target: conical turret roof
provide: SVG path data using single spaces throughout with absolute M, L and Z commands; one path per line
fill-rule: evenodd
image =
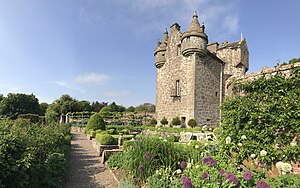
M 201 27 L 199 22 L 198 20 L 198 16 L 196 11 L 195 10 L 192 21 L 189 27 L 188 31 L 196 31 L 200 32 L 201 31 Z
M 198 16 L 196 11 L 195 11 L 193 16 L 192 21 L 187 31 L 183 34 L 183 38 L 190 36 L 198 36 L 203 38 L 207 40 L 207 36 L 204 32 L 204 24 L 200 25 L 200 24 L 198 20 Z

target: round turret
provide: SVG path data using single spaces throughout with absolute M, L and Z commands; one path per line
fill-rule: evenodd
M 168 35 L 168 33 L 167 28 L 164 33 L 164 35 L 161 43 L 158 39 L 157 45 L 158 45 L 154 52 L 155 60 L 155 64 L 156 68 L 160 68 L 165 64 L 166 60 L 165 54 L 167 49 Z
M 182 53 L 184 56 L 188 56 L 194 53 L 205 54 L 207 50 L 208 37 L 207 36 L 204 32 L 205 27 L 204 24 L 200 25 L 198 19 L 197 13 L 195 10 L 193 17 L 192 22 L 189 28 L 185 33 L 184 31 L 181 41 L 181 49 Z

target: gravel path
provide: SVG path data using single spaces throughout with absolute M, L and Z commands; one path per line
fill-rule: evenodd
M 81 133 L 76 132 L 72 132 L 71 150 L 68 163 L 68 170 L 65 182 L 63 186 L 65 188 L 118 188 L 117 183 L 111 173 L 104 165 L 100 163 L 100 157 L 96 155 L 89 140 L 87 140 L 85 135 Z

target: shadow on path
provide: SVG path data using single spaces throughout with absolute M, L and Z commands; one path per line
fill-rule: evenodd
M 100 162 L 100 157 L 96 155 L 95 151 L 93 150 L 91 141 L 87 140 L 85 135 L 81 133 L 76 132 L 72 132 L 71 150 L 68 161 L 68 171 L 66 177 L 65 182 L 63 186 L 65 188 L 105 188 L 116 188 L 117 184 L 109 170 L 102 164 Z

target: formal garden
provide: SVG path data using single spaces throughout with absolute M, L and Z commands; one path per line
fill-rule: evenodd
M 104 120 L 101 125 L 97 124 L 89 124 L 93 118 L 102 119 L 101 114 L 96 114 L 91 117 L 86 128 L 86 133 L 106 144 L 116 144 L 120 135 L 124 135 L 125 141 L 121 152 L 117 152 L 109 158 L 107 164 L 110 169 L 120 176 L 120 187 L 183 187 L 187 188 L 208 187 L 257 187 L 261 188 L 274 187 L 296 187 L 300 186 L 299 161 L 300 106 L 299 98 L 300 94 L 300 67 L 293 67 L 291 76 L 279 71 L 272 75 L 263 75 L 250 82 L 235 82 L 235 91 L 240 94 L 232 98 L 227 98 L 222 105 L 222 119 L 221 126 L 217 128 L 200 127 L 191 123 L 193 128 L 176 128 L 177 116 L 172 120 L 161 119 L 159 123 L 166 126 L 154 126 L 158 122 L 152 121 L 154 125 L 150 126 L 129 126 L 105 125 Z M 179 142 L 182 132 L 193 132 L 204 133 L 213 132 L 217 139 L 212 141 L 208 139 L 203 141 L 191 140 L 187 142 Z
M 119 187 L 123 188 L 138 187 L 150 188 L 163 187 L 167 188 L 234 187 L 251 187 L 268 188 L 287 187 L 296 188 L 300 186 L 299 159 L 300 148 L 299 144 L 300 122 L 300 67 L 293 67 L 289 75 L 279 70 L 272 75 L 264 74 L 249 82 L 241 82 L 237 80 L 234 84 L 235 97 L 225 99 L 222 105 L 222 119 L 220 127 L 209 127 L 197 125 L 196 120 L 190 119 L 186 127 L 182 127 L 179 117 L 157 120 L 152 113 L 144 109 L 137 112 L 133 110 L 126 110 L 115 104 L 108 106 L 96 104 L 93 110 L 88 111 L 81 106 L 88 106 L 86 102 L 77 101 L 65 95 L 48 106 L 38 104 L 38 100 L 33 95 L 17 94 L 10 94 L 6 97 L 0 97 L 0 111 L 2 115 L 0 119 L 0 187 L 61 187 L 65 177 L 71 138 L 70 129 L 84 132 L 93 143 L 100 143 L 99 147 L 105 147 L 99 154 L 106 162 L 107 167 L 115 174 L 119 181 Z M 59 124 L 59 114 L 68 114 L 72 121 Z M 28 101 L 22 105 L 28 108 L 16 108 L 10 101 Z

